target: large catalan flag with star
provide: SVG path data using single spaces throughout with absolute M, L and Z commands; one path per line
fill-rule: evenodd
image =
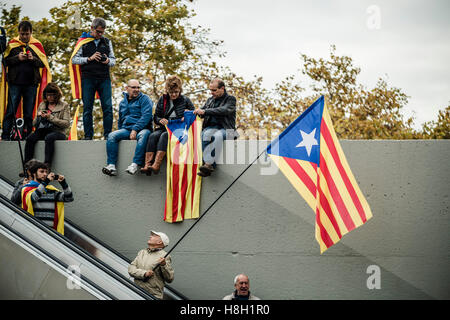
M 169 121 L 169 123 L 166 127 L 168 132 L 167 161 L 167 174 L 166 197 L 164 217 L 164 221 L 171 223 L 183 221 L 185 219 L 194 219 L 199 217 L 200 196 L 201 188 L 201 177 L 197 175 L 199 165 L 201 165 L 202 157 L 202 145 L 201 141 L 202 121 L 193 114 L 193 111 L 184 111 L 184 122 L 179 119 Z
M 326 105 L 323 95 L 315 102 L 268 146 L 267 153 L 316 214 L 315 235 L 322 253 L 341 239 L 343 235 L 363 224 L 372 217 L 372 212 L 352 173 L 336 135 Z

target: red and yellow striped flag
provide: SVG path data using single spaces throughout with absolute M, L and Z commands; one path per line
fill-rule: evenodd
M 75 113 L 74 116 L 68 139 L 69 140 L 75 141 L 78 140 L 78 135 L 77 126 L 78 122 L 79 112 L 80 105 L 78 105 Z
M 316 214 L 316 229 L 315 234 L 322 253 L 341 239 L 343 235 L 363 224 L 372 217 L 372 212 L 352 173 L 334 130 L 323 96 L 322 96 L 299 117 L 268 146 L 267 152 L 283 173 Z
M 42 94 L 47 84 L 51 82 L 52 78 L 49 65 L 45 51 L 41 42 L 32 36 L 28 44 L 30 49 L 38 56 L 43 63 L 45 67 L 40 69 L 41 80 L 38 86 L 36 93 L 35 105 L 33 111 L 33 119 L 35 118 L 38 106 L 43 101 Z M 6 75 L 7 71 L 6 68 L 2 68 L 2 72 L 0 84 L 0 124 L 2 123 L 6 112 L 8 96 L 8 84 L 6 80 Z M 26 44 L 20 40 L 18 36 L 9 41 L 8 45 L 4 53 L 4 59 L 8 56 L 13 48 L 22 46 L 25 51 Z M 22 101 L 21 100 L 17 109 L 16 118 L 23 118 Z
M 176 222 L 180 222 L 186 219 L 194 219 L 199 217 L 199 212 L 201 185 L 201 177 L 197 175 L 198 168 L 202 160 L 202 146 L 201 139 L 202 121 L 196 117 L 191 110 L 184 113 L 184 121 L 178 120 L 170 121 L 167 126 L 168 135 L 167 158 L 167 176 L 166 197 L 164 217 L 164 221 L 171 223 Z

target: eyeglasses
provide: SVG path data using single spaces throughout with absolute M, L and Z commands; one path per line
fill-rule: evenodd
M 130 86 L 128 88 L 135 89 L 139 89 L 142 87 L 138 86 Z
M 103 32 L 105 31 L 99 31 L 101 30 L 94 29 L 96 33 L 101 34 L 105 33 Z

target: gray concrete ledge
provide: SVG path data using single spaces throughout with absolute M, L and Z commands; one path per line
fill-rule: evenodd
M 220 299 L 233 290 L 233 278 L 238 273 L 247 273 L 250 277 L 252 293 L 264 299 L 450 299 L 449 221 L 450 140 L 398 141 L 342 141 L 341 143 L 353 172 L 372 209 L 374 217 L 363 226 L 345 236 L 340 242 L 321 255 L 314 237 L 314 214 L 282 174 L 273 169 L 264 157 L 249 169 L 173 252 L 175 275 L 173 287 L 193 299 Z M 135 142 L 127 141 L 120 142 L 118 177 L 107 177 L 100 171 L 105 162 L 105 141 L 57 141 L 54 170 L 65 175 L 75 195 L 76 201 L 67 205 L 66 216 L 128 257 L 133 258 L 140 249 L 145 247 L 150 228 L 167 232 L 173 245 L 193 222 L 188 220 L 178 224 L 168 224 L 163 221 L 165 193 L 165 171 L 156 176 L 130 175 L 124 171 L 131 161 Z M 235 159 L 234 163 L 220 165 L 214 175 L 204 180 L 201 198 L 202 213 L 262 149 L 267 145 L 267 141 L 236 141 L 225 145 L 224 158 Z M 0 142 L 0 174 L 15 181 L 21 168 L 17 142 Z M 370 267 L 374 265 L 381 269 L 381 289 L 367 289 Z M 43 142 L 38 142 L 35 156 L 43 158 Z

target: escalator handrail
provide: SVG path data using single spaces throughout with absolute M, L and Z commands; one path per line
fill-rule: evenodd
M 100 260 L 95 257 L 79 246 L 66 238 L 38 220 L 33 217 L 26 211 L 12 203 L 8 198 L 1 194 L 0 195 L 0 203 L 4 204 L 14 212 L 19 214 L 28 221 L 49 235 L 64 246 L 69 248 L 110 276 L 128 288 L 146 299 L 157 300 L 157 298 L 135 284 L 118 272 Z
M 58 258 L 50 253 L 46 250 L 28 238 L 18 232 L 2 221 L 0 221 L 0 226 L 4 228 L 9 232 L 13 234 L 35 250 L 37 252 L 41 255 L 44 256 L 53 263 L 57 265 L 61 268 L 66 270 L 70 267 L 66 263 L 62 261 Z M 81 274 L 77 276 L 79 276 L 81 280 L 85 282 L 89 285 L 103 294 L 113 300 L 117 298 L 112 295 L 108 292 Z
M 97 238 L 82 228 L 66 217 L 64 219 L 66 224 L 67 223 L 77 231 L 85 235 L 102 246 L 109 251 L 116 255 L 121 259 L 125 261 L 129 264 L 131 264 L 132 260 L 131 260 L 110 246 Z M 179 297 L 184 300 L 189 300 L 188 298 L 175 289 L 171 287 L 172 286 L 166 284 L 165 287 Z M 0 174 L 0 179 L 4 180 L 6 182 L 12 186 L 10 187 L 14 187 L 14 183 L 12 181 Z
M 96 242 L 115 255 L 129 264 L 131 264 L 132 260 L 131 260 L 108 245 L 80 227 L 72 221 L 66 218 L 65 217 L 65 222 L 67 221 L 73 229 L 74 229 L 90 238 L 94 241 Z M 189 300 L 188 298 L 175 289 L 170 286 L 166 284 L 165 283 L 165 288 L 169 289 L 171 291 L 182 299 L 185 300 Z

